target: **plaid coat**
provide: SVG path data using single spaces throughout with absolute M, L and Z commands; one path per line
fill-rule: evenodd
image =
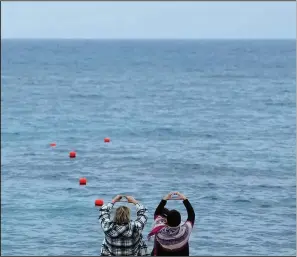
M 114 223 L 110 218 L 110 212 L 113 207 L 114 203 L 110 203 L 106 205 L 103 205 L 100 211 L 99 221 L 105 235 L 101 250 L 101 256 L 140 256 L 149 255 L 147 250 L 147 246 L 142 237 L 142 232 L 146 223 L 148 218 L 146 214 L 147 210 L 144 206 L 140 204 L 136 204 L 137 212 L 137 219 L 126 224 L 120 225 Z

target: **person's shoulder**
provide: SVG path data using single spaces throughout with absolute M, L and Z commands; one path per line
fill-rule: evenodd
M 191 221 L 188 221 L 184 222 L 184 224 L 182 226 L 188 227 L 192 229 L 193 227 L 193 223 Z
M 128 230 L 133 233 L 138 233 L 139 229 L 139 224 L 137 224 L 137 222 L 133 220 L 134 221 L 130 221 L 128 225 Z
M 128 223 L 129 228 L 132 229 L 137 226 L 136 223 L 136 221 L 132 220 Z

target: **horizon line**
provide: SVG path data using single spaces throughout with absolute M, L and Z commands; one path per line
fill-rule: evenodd
M 45 37 L 41 38 L 35 37 L 20 38 L 14 37 L 9 37 L 5 38 L 1 37 L 1 41 L 4 40 L 80 40 L 109 41 L 133 41 L 131 40 L 138 41 L 158 41 L 162 40 L 167 41 L 178 41 L 176 40 L 183 41 L 191 41 L 189 40 L 196 41 L 204 41 L 227 40 L 225 41 L 235 40 L 239 41 L 240 40 L 295 40 L 296 42 L 296 37 L 294 38 L 63 38 Z

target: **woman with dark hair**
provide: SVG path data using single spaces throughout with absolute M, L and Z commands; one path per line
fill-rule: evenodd
M 152 255 L 157 256 L 189 256 L 189 239 L 194 225 L 195 219 L 195 213 L 190 203 L 186 197 L 182 194 L 178 192 L 173 192 L 175 193 L 170 193 L 162 199 L 160 203 L 155 212 L 155 218 L 162 216 L 167 200 L 175 199 L 174 195 L 178 196 L 178 199 L 182 200 L 186 208 L 188 215 L 187 221 L 181 225 L 181 217 L 180 213 L 176 210 L 172 210 L 168 211 L 166 219 L 166 223 L 159 223 L 158 229 L 153 229 L 149 235 L 149 237 L 155 235 L 155 241 L 153 253 Z

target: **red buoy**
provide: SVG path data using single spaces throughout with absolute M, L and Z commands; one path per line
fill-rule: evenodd
M 100 199 L 96 199 L 95 202 L 95 206 L 103 206 L 104 202 L 104 201 Z
M 87 183 L 87 179 L 85 178 L 80 178 L 79 182 L 81 186 L 82 185 L 86 185 Z
M 104 141 L 105 143 L 109 143 L 110 142 L 110 138 L 106 137 L 108 138 L 104 138 Z
M 76 158 L 76 152 L 72 151 L 69 153 L 69 157 L 72 158 Z
M 56 147 L 56 143 L 51 143 L 50 146 L 52 147 Z

